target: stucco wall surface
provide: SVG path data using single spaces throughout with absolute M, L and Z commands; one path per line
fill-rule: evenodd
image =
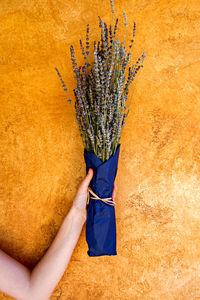
M 144 48 L 146 55 L 145 62 L 134 93 L 133 103 L 122 138 L 117 179 L 118 190 L 116 199 L 117 239 L 118 256 L 92 258 L 88 257 L 84 227 L 68 267 L 50 299 L 71 300 L 115 299 L 130 300 L 200 300 L 200 102 L 200 2 L 196 0 L 122 0 L 115 0 L 115 9 L 120 19 L 121 28 L 118 34 L 123 38 L 123 9 L 128 17 L 128 28 L 127 37 L 131 38 L 133 20 L 136 22 L 136 34 L 132 61 L 134 64 Z M 109 0 L 80 0 L 0 0 L 0 74 L 1 78 L 0 95 L 1 170 L 0 221 L 0 248 L 32 269 L 41 258 L 50 245 L 71 205 L 79 184 L 85 175 L 85 166 L 83 156 L 83 148 L 77 127 L 54 67 L 58 67 L 70 91 L 70 96 L 74 102 L 73 90 L 75 83 L 70 56 L 70 44 L 74 46 L 80 64 L 83 60 L 79 45 L 79 38 L 85 39 L 86 24 L 90 23 L 91 32 L 90 37 L 91 41 L 99 39 L 98 14 L 104 20 L 112 23 L 112 19 Z M 0 300 L 12 299 L 1 292 Z

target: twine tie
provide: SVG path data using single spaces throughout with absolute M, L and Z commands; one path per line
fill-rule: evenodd
M 108 198 L 101 198 L 96 195 L 92 190 L 91 188 L 88 188 L 88 193 L 87 204 L 89 204 L 89 199 L 92 198 L 90 199 L 100 200 L 109 205 L 113 205 L 113 207 L 116 203 L 110 199 L 112 199 L 112 197 Z M 93 196 L 94 197 L 90 197 L 89 194 L 90 192 Z

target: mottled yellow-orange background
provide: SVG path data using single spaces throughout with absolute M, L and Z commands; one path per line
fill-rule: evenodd
M 85 225 L 69 265 L 50 299 L 72 299 L 76 300 L 95 299 L 127 299 L 196 300 L 200 298 L 200 105 L 200 0 L 115 0 L 115 6 L 120 28 L 119 36 L 123 39 L 123 8 L 126 12 L 129 24 L 127 38 L 131 38 L 133 20 L 136 22 L 136 36 L 133 49 L 133 64 L 145 49 L 146 59 L 135 90 L 132 107 L 123 133 L 117 178 L 118 189 L 116 201 L 117 237 L 118 256 L 91 258 L 87 256 L 87 245 L 85 239 Z M 0 248 L 27 266 L 33 268 L 41 258 L 50 245 L 71 205 L 79 184 L 85 175 L 85 166 L 83 156 L 83 148 L 77 127 L 54 67 L 58 67 L 70 91 L 69 95 L 74 101 L 73 90 L 75 84 L 70 57 L 70 45 L 73 44 L 80 64 L 83 60 L 79 45 L 79 38 L 85 39 L 86 24 L 90 23 L 91 32 L 90 37 L 91 41 L 99 39 L 98 14 L 107 22 L 112 22 L 109 0 L 27 0 L 0 0 L 0 30 L 1 118 L 0 122 L 1 146 Z M 1 292 L 0 299 L 12 299 Z

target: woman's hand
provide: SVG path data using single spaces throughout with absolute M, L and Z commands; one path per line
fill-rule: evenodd
M 90 167 L 87 174 L 81 183 L 79 187 L 76 195 L 73 202 L 73 206 L 84 216 L 85 220 L 86 220 L 87 211 L 86 210 L 87 201 L 88 193 L 88 188 L 93 176 L 93 171 Z M 114 182 L 112 198 L 114 200 L 116 193 L 117 186 L 115 182 Z
M 63 274 L 68 264 L 75 246 L 79 237 L 84 223 L 86 219 L 86 208 L 88 191 L 88 187 L 93 175 L 93 170 L 89 169 L 88 173 L 81 183 L 75 196 L 71 210 L 65 218 L 54 240 L 40 261 L 34 268 L 32 271 L 15 260 L 2 251 L 0 249 L 0 290 L 3 292 L 16 299 L 42 300 L 49 299 L 52 293 Z M 112 194 L 113 200 L 115 197 L 115 190 L 117 187 L 114 182 L 113 196 Z

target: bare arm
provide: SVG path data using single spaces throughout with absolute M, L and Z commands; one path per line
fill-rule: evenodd
M 12 258 L 2 251 L 0 251 L 0 290 L 14 298 L 21 300 L 45 300 L 49 298 L 64 272 L 68 264 L 84 223 L 84 217 L 73 205 L 68 214 L 64 220 L 52 244 L 43 257 L 33 270 L 32 272 L 27 268 Z
M 29 299 L 25 297 L 28 295 L 30 282 L 31 271 L 27 268 L 1 250 L 0 251 L 0 290 L 8 295 L 17 299 Z
M 86 207 L 88 186 L 93 175 L 92 169 L 90 170 L 81 184 L 76 195 L 71 208 L 68 214 L 65 218 L 52 244 L 40 261 L 31 272 L 30 270 L 0 250 L 0 290 L 12 297 L 18 300 L 48 300 L 62 276 L 68 264 L 86 219 Z M 113 199 L 115 196 L 115 191 L 113 191 Z M 116 183 L 113 188 L 116 189 Z
M 49 299 L 49 298 L 57 284 L 61 278 L 68 264 L 72 254 L 81 232 L 83 226 L 85 222 L 85 217 L 78 211 L 76 207 L 72 206 L 67 216 L 61 226 L 59 231 L 56 236 L 51 246 L 41 260 L 36 266 L 33 270 L 31 274 L 30 285 L 30 296 L 26 300 L 32 299 L 43 300 Z

